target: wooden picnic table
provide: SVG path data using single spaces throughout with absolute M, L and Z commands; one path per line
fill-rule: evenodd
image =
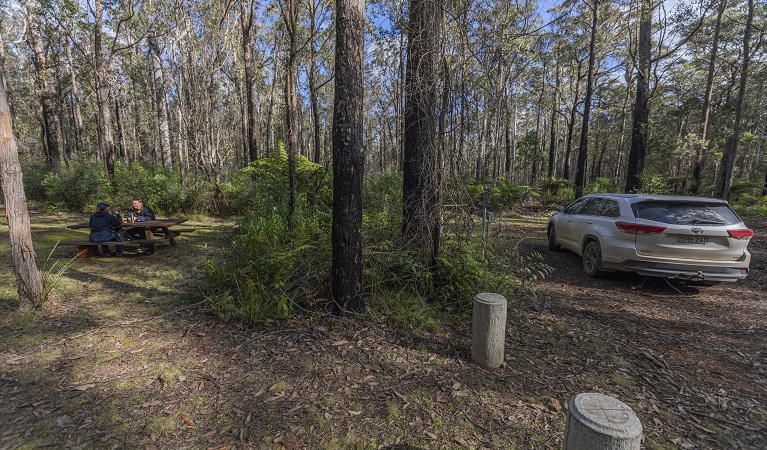
M 147 248 L 150 255 L 154 253 L 157 244 L 169 243 L 172 247 L 177 245 L 176 238 L 182 233 L 196 231 L 193 229 L 185 229 L 171 228 L 187 221 L 187 219 L 157 219 L 139 222 L 122 223 L 119 228 L 129 232 L 138 230 L 143 232 L 145 238 L 122 241 L 97 242 L 83 241 L 64 241 L 59 243 L 63 245 L 76 245 L 79 251 L 78 255 L 84 257 L 89 255 L 91 249 L 98 250 L 98 246 L 102 244 L 115 245 L 140 245 Z M 90 225 L 88 222 L 69 225 L 66 228 L 73 229 L 90 229 Z

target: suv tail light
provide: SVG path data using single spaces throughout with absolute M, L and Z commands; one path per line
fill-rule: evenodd
M 739 239 L 744 238 L 749 238 L 753 236 L 753 231 L 750 229 L 739 229 L 735 230 L 728 230 L 728 234 L 732 237 Z
M 649 225 L 632 223 L 624 222 L 618 221 L 620 222 L 615 222 L 616 227 L 621 231 L 625 233 L 636 234 L 654 234 L 663 232 L 667 227 Z

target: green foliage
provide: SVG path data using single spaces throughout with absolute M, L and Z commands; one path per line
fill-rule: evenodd
M 509 180 L 500 177 L 494 182 L 486 180 L 464 179 L 465 188 L 470 195 L 476 207 L 480 207 L 483 202 L 484 190 L 484 186 L 490 186 L 490 191 L 489 208 L 499 208 L 508 207 L 517 204 L 527 204 L 538 201 L 541 196 L 538 188 L 530 186 L 512 184 Z
M 330 233 L 330 210 L 332 189 L 326 176 L 328 169 L 297 156 L 296 185 L 296 209 L 294 215 L 294 229 L 287 229 L 288 200 L 288 178 L 287 156 L 281 145 L 274 157 L 257 160 L 241 171 L 243 176 L 238 182 L 240 187 L 250 195 L 248 206 L 232 245 L 232 258 L 227 261 L 209 261 L 206 267 L 208 282 L 208 298 L 212 309 L 222 315 L 253 321 L 270 320 L 289 316 L 296 307 L 307 308 L 314 307 L 318 301 L 329 298 L 322 286 L 329 286 L 328 276 L 331 256 Z
M 557 179 L 552 177 L 552 178 L 545 179 L 541 182 L 540 187 L 542 199 L 545 203 L 551 203 L 562 204 L 571 202 L 574 198 L 574 189 L 568 180 L 564 179 Z
M 640 176 L 642 187 L 638 193 L 647 194 L 670 194 L 670 189 L 664 176 L 646 171 Z
M 620 188 L 613 183 L 610 179 L 604 177 L 600 177 L 593 180 L 588 184 L 584 190 L 584 194 L 599 193 L 611 193 L 620 192 Z
M 76 257 L 70 259 L 63 264 L 59 265 L 59 260 L 51 262 L 52 256 L 58 245 L 58 241 L 57 244 L 53 247 L 40 271 L 41 275 L 43 290 L 43 294 L 40 305 L 35 305 L 35 307 L 42 307 L 50 298 L 62 276 L 63 276 Z
M 731 202 L 732 206 L 739 215 L 749 217 L 767 217 L 767 196 L 756 197 L 748 194 L 741 194 L 738 198 L 737 202 Z
M 104 176 L 103 171 L 95 161 L 89 160 L 80 160 L 78 161 L 70 161 L 68 169 L 65 173 L 57 173 L 48 171 L 40 161 L 34 161 L 24 167 L 25 181 L 24 179 L 25 193 L 29 199 L 43 202 L 45 209 L 60 209 L 80 211 L 86 209 L 93 209 L 98 201 L 104 200 L 109 201 L 109 195 L 102 195 L 110 190 L 110 185 Z
M 230 181 L 214 184 L 200 182 L 190 185 L 183 185 L 179 172 L 171 171 L 134 161 L 128 164 L 118 162 L 115 166 L 115 174 L 110 180 L 105 177 L 102 163 L 91 159 L 69 160 L 66 170 L 61 173 L 50 172 L 43 162 L 29 160 L 24 163 L 25 191 L 28 199 L 42 202 L 47 210 L 63 209 L 70 211 L 93 211 L 98 201 L 107 201 L 116 209 L 123 210 L 130 207 L 130 200 L 135 197 L 140 198 L 160 215 L 167 215 L 180 212 L 224 215 L 245 209 L 247 202 L 240 194 L 241 177 L 236 176 Z

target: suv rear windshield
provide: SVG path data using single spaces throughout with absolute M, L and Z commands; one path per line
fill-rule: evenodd
M 740 218 L 725 204 L 721 204 L 702 202 L 678 201 L 662 201 L 654 200 L 632 204 L 634 215 L 638 218 L 669 224 L 686 225 L 730 225 L 740 222 Z

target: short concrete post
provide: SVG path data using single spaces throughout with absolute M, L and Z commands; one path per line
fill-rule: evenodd
M 479 365 L 489 368 L 498 368 L 503 362 L 504 356 L 507 310 L 507 301 L 502 295 L 491 293 L 480 293 L 475 296 L 473 302 L 471 353 L 472 360 Z
M 599 393 L 582 393 L 575 396 L 570 400 L 566 426 L 564 450 L 639 450 L 642 438 L 643 430 L 641 423 L 632 409 L 617 399 Z

